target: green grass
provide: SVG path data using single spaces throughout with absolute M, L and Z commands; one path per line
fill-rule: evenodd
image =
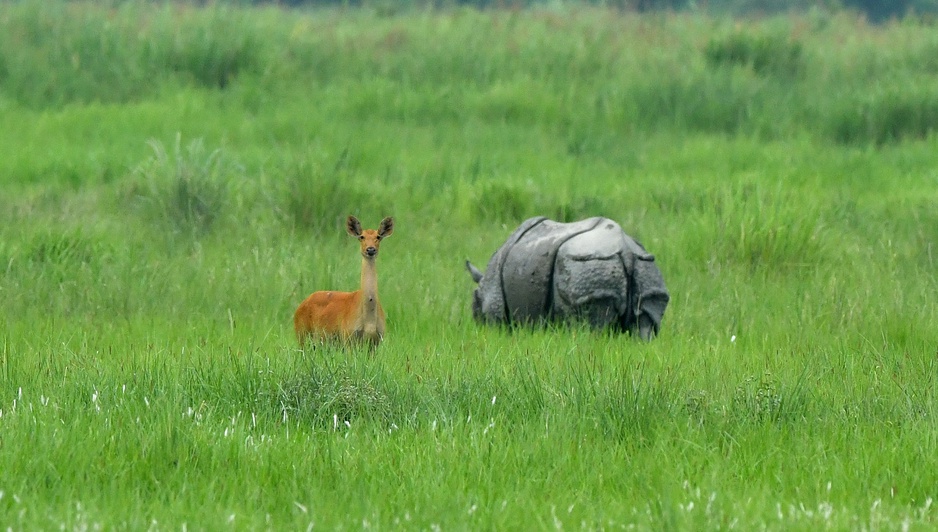
M 935 28 L 910 21 L 874 28 L 840 14 L 734 23 L 685 14 L 642 17 L 591 9 L 508 11 L 410 11 L 388 16 L 362 10 L 306 11 L 127 4 L 112 10 L 85 3 L 15 2 L 0 8 L 0 526 L 31 528 L 448 529 L 933 529 L 938 472 L 938 283 L 935 279 L 938 205 L 934 117 L 928 112 Z M 484 263 L 523 218 L 541 214 L 568 221 L 597 214 L 612 217 L 656 255 L 672 297 L 659 338 L 650 343 L 573 327 L 507 331 L 477 326 L 470 317 L 472 282 L 462 262 Z M 314 289 L 355 289 L 360 263 L 340 221 L 351 213 L 372 228 L 384 215 L 396 216 L 395 231 L 378 258 L 380 297 L 389 317 L 387 338 L 377 351 L 296 348 L 290 320 L 296 305 Z

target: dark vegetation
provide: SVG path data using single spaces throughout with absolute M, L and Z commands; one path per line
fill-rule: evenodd
M 246 106 L 283 91 L 286 78 L 312 87 L 358 86 L 342 112 L 420 123 L 461 122 L 472 119 L 540 124 L 567 132 L 570 153 L 587 155 L 609 143 L 597 130 L 623 134 L 675 131 L 741 135 L 767 139 L 807 135 L 846 144 L 873 145 L 928 137 L 938 126 L 938 42 L 927 23 L 908 18 L 901 23 L 908 38 L 886 51 L 873 40 L 839 47 L 851 16 L 822 10 L 809 17 L 781 17 L 745 25 L 714 19 L 706 36 L 669 45 L 669 54 L 637 56 L 617 33 L 654 31 L 648 23 L 624 16 L 620 22 L 603 23 L 601 12 L 544 12 L 537 18 L 543 34 L 510 36 L 515 15 L 510 11 L 477 12 L 467 35 L 449 35 L 444 43 L 433 25 L 403 28 L 394 13 L 376 13 L 369 28 L 341 34 L 329 28 L 331 17 L 312 17 L 305 31 L 284 31 L 288 16 L 274 7 L 249 16 L 248 11 L 219 5 L 207 10 L 174 3 L 145 9 L 136 4 L 118 2 L 114 8 L 72 2 L 46 7 L 41 1 L 5 4 L 0 22 L 0 96 L 34 109 L 91 103 L 113 104 L 145 101 L 175 87 L 228 91 L 234 83 Z M 571 31 L 543 41 L 556 23 L 570 26 Z M 455 17 L 469 16 L 469 12 L 456 10 Z

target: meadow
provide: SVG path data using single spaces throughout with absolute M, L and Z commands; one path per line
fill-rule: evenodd
M 938 524 L 938 307 L 938 28 L 914 19 L 873 26 L 848 13 L 820 13 L 737 21 L 694 12 L 639 15 L 574 6 L 519 10 L 344 8 L 321 10 L 26 0 L 0 3 L 0 527 L 12 529 L 378 529 L 931 530 Z M 536 214 L 567 221 L 601 214 L 615 219 L 656 257 L 672 296 L 658 338 L 650 342 L 573 326 L 509 330 L 479 327 L 470 317 L 472 282 L 462 263 L 482 264 L 521 221 Z M 389 214 L 397 223 L 378 258 L 380 296 L 388 316 L 388 333 L 379 350 L 299 349 L 292 334 L 292 310 L 314 289 L 357 289 L 360 260 L 342 222 L 349 213 L 371 228 Z

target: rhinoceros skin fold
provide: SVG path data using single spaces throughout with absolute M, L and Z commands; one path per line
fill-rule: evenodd
M 610 328 L 631 332 L 648 341 L 659 333 L 661 321 L 670 297 L 654 257 L 638 242 L 626 234 L 616 222 L 608 218 L 594 217 L 571 223 L 561 223 L 542 217 L 535 217 L 524 221 L 492 256 L 484 273 L 467 261 L 465 265 L 478 285 L 473 294 L 473 317 L 481 323 L 514 325 L 547 322 L 585 321 L 595 328 Z

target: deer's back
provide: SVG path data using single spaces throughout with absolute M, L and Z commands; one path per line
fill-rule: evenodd
M 296 333 L 301 342 L 308 335 L 317 335 L 323 338 L 334 337 L 348 338 L 351 334 L 360 308 L 361 292 L 320 291 L 312 294 L 303 301 L 297 309 L 294 316 L 294 324 Z

